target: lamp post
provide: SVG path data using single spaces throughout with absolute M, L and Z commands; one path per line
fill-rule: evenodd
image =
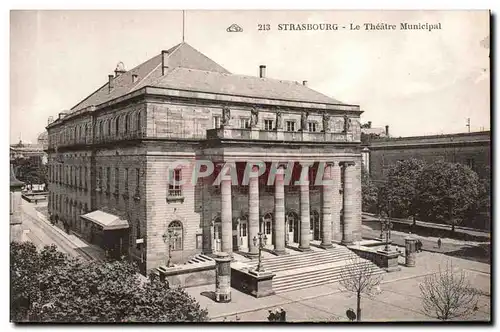
M 393 226 L 391 221 L 388 217 L 384 217 L 381 221 L 382 229 L 385 233 L 386 240 L 385 247 L 384 251 L 389 251 L 389 247 L 390 231 L 391 230 Z
M 258 243 L 258 247 L 259 251 L 258 256 L 258 264 L 256 270 L 257 272 L 261 272 L 264 271 L 263 265 L 261 259 L 261 254 L 262 248 L 266 245 L 267 237 L 264 233 L 260 232 L 258 234 L 258 238 L 255 236 L 254 235 L 253 242 L 254 246 L 257 246 L 257 241 Z
M 172 239 L 175 240 L 176 240 L 178 236 L 177 232 L 175 232 L 171 229 L 170 229 L 162 236 L 165 243 L 168 241 L 168 256 L 167 267 L 172 267 L 171 258 L 172 258 L 171 254 L 172 246 Z

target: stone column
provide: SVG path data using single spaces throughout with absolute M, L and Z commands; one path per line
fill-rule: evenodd
M 342 207 L 340 190 L 341 188 L 341 169 L 339 163 L 335 162 L 331 167 L 332 187 L 331 185 L 332 195 L 332 208 L 331 212 L 332 224 L 332 230 L 331 235 L 334 241 L 340 243 L 342 239 L 342 232 L 340 220 L 340 211 Z
M 286 231 L 285 226 L 285 210 L 284 177 L 284 169 L 281 167 L 279 167 L 276 174 L 275 183 L 275 197 L 274 212 L 275 218 L 273 234 L 274 251 L 278 254 L 285 254 L 285 235 Z
M 231 184 L 231 180 L 229 176 L 224 176 L 221 181 L 220 188 L 221 186 L 221 224 L 222 230 L 221 247 L 221 251 L 225 252 L 231 255 L 233 251 L 232 244 L 232 205 Z
M 331 164 L 326 164 L 324 172 L 322 188 L 322 225 L 321 230 L 322 234 L 322 242 L 320 246 L 325 249 L 332 247 L 332 238 L 331 234 L 332 226 L 332 185 Z
M 407 267 L 415 267 L 416 263 L 416 239 L 411 236 L 411 234 L 406 238 L 405 239 L 405 263 Z
M 344 215 L 343 232 L 342 243 L 347 245 L 353 243 L 353 233 L 355 225 L 355 187 L 354 189 L 355 182 L 354 175 L 355 177 L 354 169 L 355 167 L 353 163 L 345 163 L 344 186 L 343 197 Z
M 253 239 L 256 238 L 258 239 L 259 227 L 259 188 L 258 171 L 258 167 L 254 166 L 252 169 L 252 172 L 249 177 L 249 201 L 248 206 L 249 206 L 248 229 L 248 242 L 249 254 L 254 257 L 258 257 L 258 240 L 255 246 Z
M 216 263 L 216 268 L 215 266 L 216 274 L 216 281 L 215 298 L 216 302 L 222 302 L 224 303 L 231 302 L 231 265 L 230 267 L 231 260 L 231 256 L 223 251 L 222 253 L 218 253 L 214 259 Z
M 310 214 L 309 191 L 309 180 L 308 175 L 309 165 L 302 165 L 302 172 L 301 177 L 304 176 L 301 180 L 303 182 L 299 185 L 300 191 L 300 208 L 301 212 L 300 229 L 300 239 L 299 250 L 305 251 L 310 250 Z

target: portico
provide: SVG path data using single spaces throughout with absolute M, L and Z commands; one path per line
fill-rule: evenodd
M 249 257 L 255 257 L 259 252 L 253 241 L 261 231 L 267 236 L 267 249 L 278 255 L 285 255 L 287 246 L 292 246 L 301 251 L 309 251 L 312 239 L 321 241 L 320 247 L 327 249 L 332 248 L 332 242 L 348 245 L 358 239 L 355 231 L 361 224 L 361 213 L 356 213 L 357 203 L 361 201 L 360 191 L 354 190 L 355 183 L 359 183 L 360 171 L 359 160 L 345 156 L 314 162 L 311 157 L 291 163 L 265 161 L 266 171 L 258 177 L 258 168 L 254 166 L 247 185 L 241 183 L 240 172 L 245 163 L 239 159 L 226 157 L 226 165 L 230 164 L 237 168 L 238 183 L 231 186 L 230 176 L 221 177 L 220 198 L 215 195 L 212 200 L 219 200 L 211 209 L 216 211 L 220 208 L 220 216 L 215 218 L 210 236 L 214 241 L 211 247 L 204 250 L 207 255 L 218 251 L 246 253 Z

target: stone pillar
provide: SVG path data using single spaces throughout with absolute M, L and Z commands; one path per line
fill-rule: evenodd
M 416 239 L 414 238 L 409 235 L 405 240 L 405 263 L 407 267 L 415 267 L 416 263 Z
M 352 243 L 354 239 L 353 237 L 353 233 L 355 225 L 355 192 L 354 183 L 355 185 L 354 176 L 355 176 L 353 163 L 346 163 L 345 166 L 344 180 L 343 203 L 344 216 L 343 231 L 342 243 L 347 245 Z
M 301 212 L 300 229 L 300 239 L 299 250 L 305 251 L 310 250 L 310 214 L 309 191 L 309 180 L 308 175 L 309 165 L 302 165 L 302 172 L 301 177 L 304 176 L 301 180 L 302 183 L 299 185 L 300 191 L 300 208 Z
M 275 181 L 275 188 L 274 221 L 273 240 L 275 253 L 280 254 L 285 254 L 285 236 L 286 232 L 285 223 L 285 205 L 284 182 L 284 170 L 281 166 L 277 171 Z
M 228 253 L 223 252 L 216 254 L 214 259 L 216 263 L 216 268 L 215 266 L 216 274 L 216 281 L 215 298 L 216 302 L 231 302 L 231 257 Z
M 249 254 L 254 257 L 257 257 L 259 252 L 258 245 L 258 240 L 255 246 L 253 239 L 256 238 L 258 239 L 259 227 L 259 194 L 258 167 L 254 166 L 251 173 L 249 177 L 249 201 L 248 205 L 249 209 L 248 226 L 248 242 Z
M 322 186 L 322 223 L 321 232 L 322 242 L 320 246 L 325 249 L 332 247 L 332 238 L 331 234 L 332 226 L 332 187 L 331 180 L 332 182 L 331 165 L 326 163 L 325 167 Z
M 331 235 L 334 241 L 340 243 L 342 239 L 342 231 L 340 219 L 340 211 L 342 207 L 340 189 L 341 191 L 341 169 L 339 163 L 335 162 L 331 167 L 331 177 L 333 182 L 331 187 L 332 193 L 332 207 L 331 211 L 332 225 L 332 230 Z
M 221 188 L 221 225 L 222 229 L 221 244 L 221 251 L 227 253 L 231 255 L 233 251 L 232 246 L 232 206 L 231 183 L 231 180 L 229 176 L 223 176 L 220 186 Z

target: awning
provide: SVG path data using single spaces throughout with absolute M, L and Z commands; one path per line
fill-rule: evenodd
M 124 229 L 129 228 L 129 224 L 127 220 L 122 219 L 115 215 L 101 211 L 102 210 L 97 210 L 80 216 L 84 219 L 92 222 L 100 226 L 105 230 L 109 230 Z

